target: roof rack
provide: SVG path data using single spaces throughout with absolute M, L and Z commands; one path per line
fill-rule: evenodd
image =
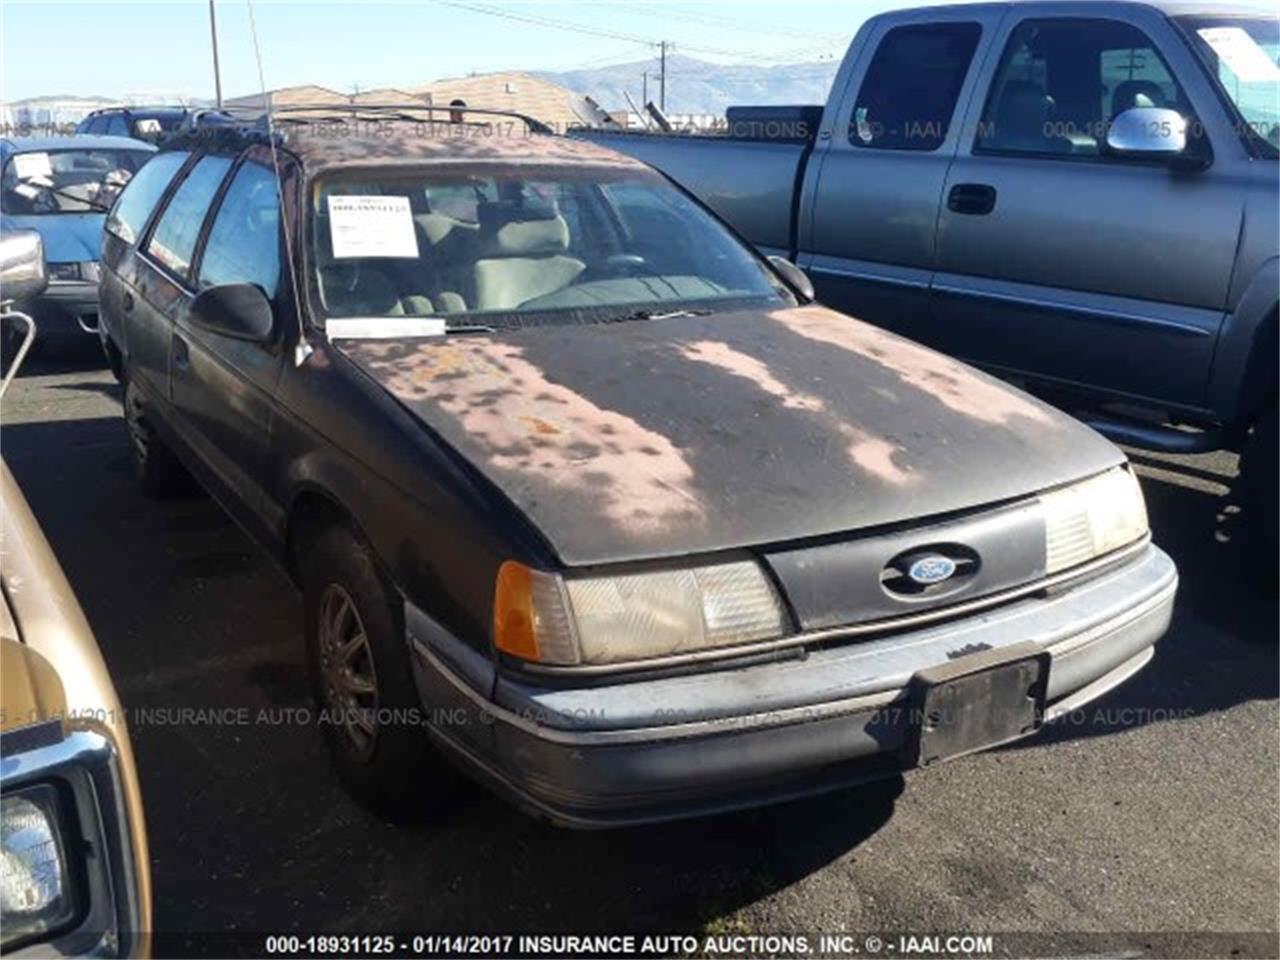
M 452 118 L 455 113 L 465 115 L 462 124 L 477 126 L 484 125 L 464 119 L 466 114 L 473 114 L 483 117 L 508 117 L 525 123 L 534 134 L 554 134 L 553 128 L 529 115 L 510 110 L 440 104 L 412 103 L 346 103 L 334 101 L 321 103 L 271 105 L 271 117 L 273 124 L 298 124 L 310 122 L 321 122 L 325 119 L 342 120 L 368 119 L 457 124 Z M 223 105 L 222 112 L 234 118 L 241 116 L 253 121 L 265 131 L 267 106 L 251 105 Z M 445 113 L 447 117 L 436 119 L 436 113 Z M 329 117 L 316 117 L 327 113 Z

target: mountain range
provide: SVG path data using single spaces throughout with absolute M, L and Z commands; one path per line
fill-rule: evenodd
M 669 114 L 684 113 L 722 115 L 727 106 L 738 104 L 820 104 L 825 102 L 839 65 L 839 60 L 777 65 L 715 64 L 676 54 L 667 58 L 666 110 Z M 628 109 L 626 91 L 638 107 L 642 107 L 643 72 L 648 70 L 648 96 L 655 103 L 659 100 L 658 63 L 655 59 L 630 63 L 558 72 L 540 72 L 536 75 L 591 97 L 607 110 Z

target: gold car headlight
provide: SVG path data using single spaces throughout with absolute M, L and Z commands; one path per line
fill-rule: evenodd
M 17 941 L 55 931 L 68 924 L 74 918 L 75 906 L 71 888 L 65 846 L 59 824 L 57 791 L 50 786 L 41 785 L 4 795 L 0 803 L 0 926 L 4 930 L 0 942 L 5 948 Z
M 498 649 L 526 660 L 555 665 L 603 665 L 625 663 L 775 639 L 787 633 L 787 616 L 773 584 L 754 561 L 744 560 L 682 569 L 604 576 L 570 577 L 534 570 L 513 561 L 504 562 L 497 579 L 494 608 L 494 637 Z
M 1050 574 L 1081 564 L 1138 540 L 1149 532 L 1144 499 L 1136 477 L 1128 467 L 1118 467 L 1084 481 L 1040 495 L 1038 499 L 1044 516 L 1046 539 L 1045 570 Z

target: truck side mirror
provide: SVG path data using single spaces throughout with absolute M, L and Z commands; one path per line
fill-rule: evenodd
M 264 342 L 271 339 L 274 327 L 274 314 L 270 303 L 260 288 L 253 284 L 239 283 L 210 287 L 197 294 L 190 307 L 190 319 L 197 325 L 218 334 L 236 339 Z
M 817 297 L 810 278 L 800 267 L 783 257 L 772 255 L 767 258 L 770 264 L 786 283 L 799 297 L 804 302 L 812 302 Z
M 1173 159 L 1184 154 L 1187 147 L 1187 120 L 1179 113 L 1172 109 L 1153 107 L 1133 107 L 1122 112 L 1111 122 L 1106 139 L 1107 151 L 1114 156 L 1143 159 Z
M 47 275 L 41 235 L 33 230 L 6 230 L 0 233 L 0 302 L 8 303 L 30 299 L 43 293 L 47 285 Z

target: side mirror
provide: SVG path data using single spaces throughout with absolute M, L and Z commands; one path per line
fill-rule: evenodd
M 0 302 L 7 303 L 29 299 L 42 294 L 47 286 L 47 275 L 41 235 L 33 230 L 0 231 Z
M 777 255 L 772 255 L 767 258 L 770 264 L 786 283 L 800 298 L 804 302 L 812 302 L 816 296 L 811 280 L 801 268 L 785 258 Z
M 270 303 L 260 288 L 253 284 L 241 283 L 210 287 L 197 294 L 190 307 L 190 319 L 200 327 L 230 338 L 262 342 L 270 340 L 274 329 L 274 314 Z
M 1111 123 L 1106 138 L 1107 151 L 1114 156 L 1144 159 L 1172 159 L 1183 155 L 1187 146 L 1187 120 L 1175 110 L 1153 107 L 1134 107 L 1120 113 Z

